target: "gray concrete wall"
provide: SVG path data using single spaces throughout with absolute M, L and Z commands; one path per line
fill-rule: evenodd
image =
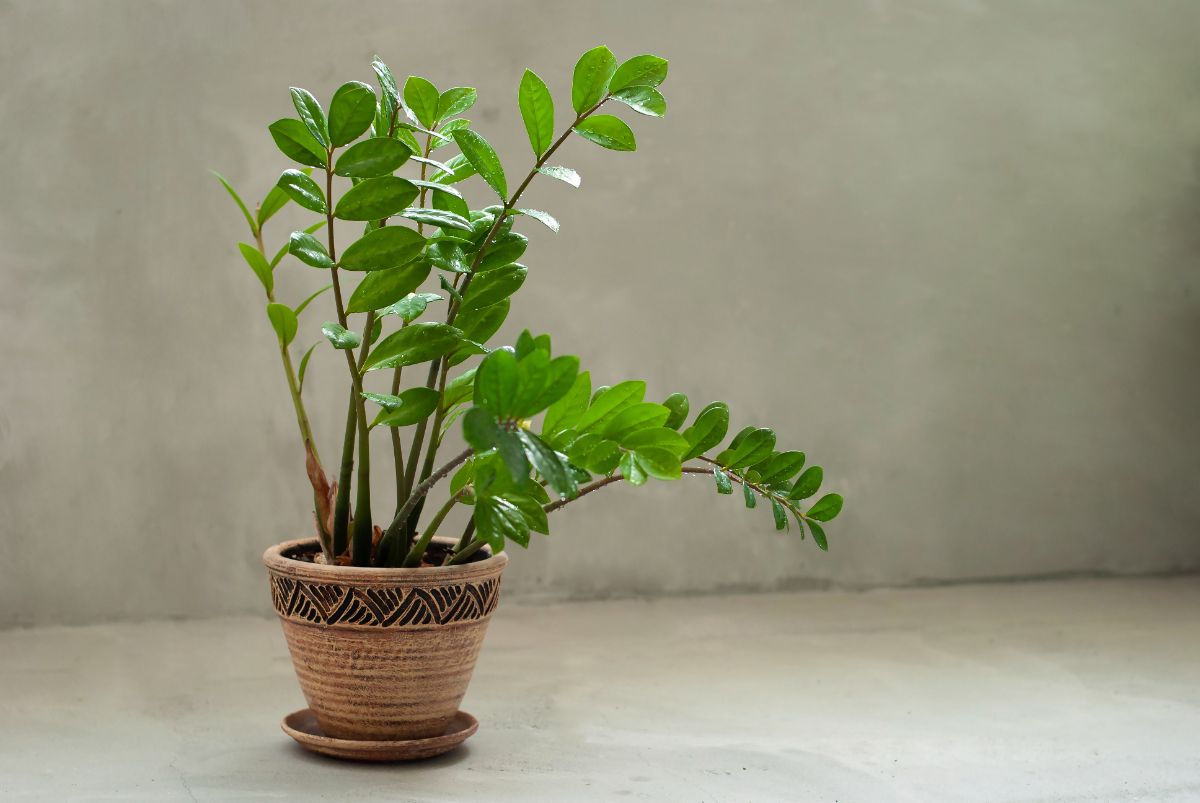
M 1184 2 L 639 2 L 571 3 L 0 2 L 0 272 L 0 529 L 0 625 L 268 611 L 260 551 L 271 542 L 309 532 L 307 488 L 259 290 L 232 245 L 243 234 L 237 213 L 205 170 L 218 167 L 251 196 L 263 193 L 285 164 L 264 126 L 291 111 L 286 86 L 302 84 L 324 98 L 344 79 L 368 79 L 371 53 L 443 85 L 478 85 L 482 101 L 470 115 L 516 173 L 529 157 L 514 98 L 522 67 L 535 67 L 562 99 L 575 56 L 600 41 L 623 57 L 650 50 L 671 58 L 666 121 L 636 120 L 640 153 L 618 155 L 575 141 L 560 156 L 585 177 L 582 192 L 544 181 L 527 199 L 562 220 L 557 237 L 531 223 L 530 276 L 507 331 L 548 330 L 601 378 L 646 377 L 656 398 L 681 389 L 697 401 L 728 399 L 739 423 L 772 424 L 785 444 L 805 449 L 849 500 L 828 554 L 771 530 L 768 512 L 747 513 L 700 482 L 605 492 L 558 513 L 555 535 L 514 558 L 507 582 L 511 592 L 575 597 L 834 583 L 851 586 L 1078 572 L 1151 572 L 1200 568 L 1200 417 L 1197 412 L 1200 94 L 1200 5 Z M 325 454 L 336 453 L 345 369 L 329 352 L 314 360 L 313 414 Z M 280 270 L 281 295 L 294 301 L 320 279 L 296 263 Z M 275 243 L 301 218 L 293 213 L 267 234 Z M 309 318 L 300 340 L 310 343 L 325 313 Z

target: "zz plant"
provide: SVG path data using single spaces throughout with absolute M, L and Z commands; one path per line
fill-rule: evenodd
M 646 383 L 633 379 L 596 387 L 575 356 L 552 354 L 550 337 L 523 332 L 513 346 L 490 346 L 529 270 L 520 262 L 529 240 L 514 228 L 527 218 L 557 232 L 560 224 L 547 212 L 521 206 L 521 197 L 535 178 L 544 177 L 580 187 L 579 174 L 551 160 L 573 135 L 613 151 L 634 151 L 635 136 L 623 119 L 600 111 L 619 103 L 645 116 L 663 117 L 667 105 L 658 88 L 667 77 L 667 60 L 642 54 L 619 64 L 603 45 L 586 52 L 574 67 L 569 123 L 557 132 L 554 99 L 541 77 L 526 70 L 516 96 L 533 154 L 533 166 L 513 185 L 493 148 L 464 115 L 476 101 L 476 89 L 461 86 L 441 91 L 425 78 L 410 75 L 401 87 L 383 61 L 371 62 L 380 90 L 355 80 L 338 87 L 326 109 L 305 89 L 290 89 L 297 117 L 272 122 L 268 129 L 279 150 L 294 162 L 252 212 L 224 178 L 217 176 L 244 215 L 252 239 L 237 246 L 263 287 L 313 489 L 316 527 L 324 562 L 387 567 L 466 563 L 485 545 L 498 552 L 510 541 L 525 548 L 532 532 L 549 533 L 549 515 L 575 499 L 621 481 L 636 485 L 694 474 L 709 475 L 722 495 L 739 485 L 747 507 L 766 502 L 777 529 L 790 528 L 789 517 L 823 549 L 828 549 L 823 525 L 840 513 L 843 497 L 830 492 L 809 505 L 822 483 L 822 468 L 805 466 L 804 452 L 777 450 L 774 431 L 748 425 L 724 445 L 731 415 L 725 402 L 710 402 L 688 424 L 689 400 L 676 392 L 660 403 L 645 401 Z M 331 479 L 318 453 L 303 395 L 310 360 L 317 347 L 331 347 L 343 354 L 349 381 L 341 455 Z M 370 431 L 379 426 L 389 430 L 396 496 L 386 528 L 375 526 L 380 506 L 372 499 Z M 274 272 L 287 255 L 329 276 L 329 284 L 293 307 L 275 299 Z M 272 254 L 265 248 L 264 227 L 290 200 L 317 217 Z M 331 289 L 334 318 L 320 326 L 323 336 L 294 363 L 292 350 L 303 315 L 318 296 Z M 469 523 L 453 548 L 436 547 L 433 539 L 456 504 L 472 507 Z M 458 185 L 476 174 L 498 202 L 473 210 Z M 460 422 L 467 448 L 439 464 L 439 451 L 454 422 Z M 362 224 L 361 236 L 347 244 L 335 239 L 335 220 Z M 447 479 L 446 500 L 423 522 L 430 492 Z

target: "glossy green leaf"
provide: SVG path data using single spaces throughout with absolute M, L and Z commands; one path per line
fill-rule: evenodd
M 584 114 L 604 98 L 608 90 L 609 82 L 617 68 L 616 59 L 609 49 L 602 45 L 585 52 L 578 61 L 573 71 L 572 90 L 572 105 L 577 114 Z
M 735 469 L 754 465 L 769 456 L 774 448 L 776 437 L 775 433 L 770 429 L 762 428 L 752 432 L 728 455 L 723 458 L 720 454 L 717 459 L 724 466 Z
M 729 410 L 725 405 L 719 403 L 708 407 L 699 414 L 692 426 L 685 430 L 682 434 L 689 444 L 689 448 L 683 456 L 683 460 L 693 459 L 719 444 L 724 438 L 727 432 L 729 423 Z
M 624 453 L 615 441 L 600 439 L 587 456 L 586 461 L 586 468 L 599 474 L 606 475 L 611 474 L 619 465 Z
M 301 121 L 316 140 L 320 146 L 328 148 L 330 144 L 328 125 L 323 111 L 320 105 L 310 92 L 302 88 L 292 87 L 290 92 L 294 106 Z
M 231 185 L 219 172 L 209 170 L 218 180 L 233 200 L 242 213 L 251 231 L 254 232 L 258 230 L 258 226 L 254 218 L 241 198 Z
M 420 386 L 405 390 L 397 396 L 389 396 L 383 410 L 374 419 L 372 426 L 380 425 L 392 427 L 397 427 L 414 425 L 427 418 L 437 407 L 439 396 L 437 390 Z M 376 394 L 363 393 L 368 398 Z
M 464 295 L 462 310 L 471 310 L 491 306 L 509 297 L 519 289 L 526 279 L 528 269 L 517 263 L 504 267 L 477 274 Z
M 243 257 L 257 277 L 269 298 L 273 292 L 273 273 L 271 267 L 267 262 L 264 256 L 254 246 L 240 241 L 238 247 Z
M 732 484 L 728 475 L 718 467 L 713 467 L 713 475 L 718 494 L 732 495 Z
M 678 480 L 681 476 L 681 465 L 677 454 L 668 449 L 660 447 L 647 447 L 633 452 L 637 463 L 648 476 L 661 480 Z
M 814 519 L 818 521 L 825 522 L 831 521 L 841 512 L 844 500 L 841 495 L 835 493 L 831 493 L 823 496 L 807 511 L 806 516 L 810 519 Z
M 547 352 L 534 349 L 523 349 L 519 340 L 516 355 L 518 359 L 518 378 L 517 389 L 508 412 L 512 416 L 518 419 L 528 418 L 541 411 L 534 405 L 549 377 L 549 356 Z M 528 337 L 529 332 L 525 332 L 524 336 Z
M 290 169 L 283 172 L 277 182 L 277 186 L 299 205 L 305 208 L 320 214 L 327 214 L 326 200 L 320 187 L 308 175 L 298 170 Z
M 353 187 L 338 200 L 334 213 L 336 217 L 344 220 L 367 221 L 377 221 L 391 216 L 405 209 L 418 195 L 418 188 L 407 180 L 392 175 L 363 180 Z
M 412 183 L 422 189 L 433 192 L 437 194 L 447 194 L 459 199 L 463 198 L 462 193 L 453 187 L 435 182 L 416 179 L 411 179 Z
M 822 527 L 816 521 L 808 520 L 808 527 L 812 534 L 814 541 L 821 550 L 828 551 L 828 544 L 826 536 Z
M 267 305 L 267 313 L 269 320 L 281 343 L 286 346 L 291 343 L 295 336 L 298 324 L 297 319 L 292 309 L 286 305 L 272 302 Z
M 438 187 L 441 191 L 434 191 L 430 197 L 430 204 L 434 209 L 453 213 L 465 219 L 469 218 L 470 211 L 466 202 L 458 192 L 451 187 L 429 182 L 423 182 L 433 187 Z
M 527 458 L 535 470 L 546 480 L 549 487 L 562 497 L 572 497 L 579 491 L 573 475 L 567 468 L 556 452 L 535 435 L 525 429 L 518 429 L 515 434 L 522 444 Z
M 473 367 L 460 374 L 448 382 L 443 392 L 442 409 L 448 410 L 456 405 L 471 399 L 473 395 L 474 380 L 477 369 Z
M 465 231 L 471 231 L 470 222 L 462 216 L 451 212 L 429 208 L 415 208 L 409 207 L 400 212 L 400 216 L 411 220 L 445 229 L 455 229 Z
M 789 528 L 789 524 L 785 509 L 781 503 L 773 497 L 770 501 L 776 530 L 784 530 Z
M 432 167 L 444 173 L 453 173 L 455 168 L 447 162 L 443 162 L 430 158 L 418 155 L 414 155 L 409 158 L 415 162 Z M 466 164 L 465 159 L 461 161 Z
M 516 356 L 510 351 L 501 349 L 493 352 L 483 359 L 477 369 L 474 386 L 474 402 L 476 406 L 484 408 L 497 417 L 506 417 L 511 415 L 512 407 L 517 395 L 519 375 Z
M 334 147 L 343 146 L 356 139 L 368 130 L 374 120 L 377 102 L 374 91 L 367 84 L 357 81 L 351 81 L 344 84 L 335 91 L 330 103 L 328 126 L 330 141 Z
M 385 270 L 405 265 L 419 255 L 425 243 L 425 238 L 413 230 L 403 226 L 386 226 L 372 231 L 350 245 L 342 255 L 339 265 L 343 269 L 355 271 L 370 271 Z
M 647 116 L 660 117 L 665 116 L 667 105 L 665 99 L 657 89 L 649 86 L 631 86 L 613 93 L 613 98 L 639 113 Z
M 530 530 L 528 523 L 518 506 L 501 497 L 485 497 L 478 499 L 472 514 L 476 527 L 477 536 L 486 542 L 493 552 L 497 553 L 504 549 L 505 541 L 511 540 L 523 546 L 528 544 Z
M 676 431 L 686 420 L 689 410 L 689 401 L 687 395 L 680 393 L 673 393 L 664 400 L 663 405 L 668 408 L 670 414 L 664 426 Z
M 391 305 L 377 311 L 377 317 L 383 317 L 389 315 L 397 315 L 406 323 L 410 323 L 424 313 L 430 303 L 443 299 L 435 293 L 422 292 L 424 293 L 410 293 L 403 298 Z
M 289 238 L 289 252 L 301 261 L 310 266 L 323 269 L 329 269 L 333 267 L 334 263 L 324 245 L 314 236 L 305 232 L 299 231 L 292 233 Z
M 283 118 L 273 123 L 267 128 L 279 150 L 287 157 L 301 164 L 323 168 L 326 164 L 326 153 L 321 145 L 302 121 L 294 118 Z
M 369 371 L 421 363 L 442 356 L 462 343 L 461 331 L 454 327 L 435 322 L 418 322 L 402 328 L 382 340 L 368 355 L 364 368 Z
M 322 331 L 328 341 L 337 349 L 342 350 L 355 348 L 361 344 L 361 336 L 357 333 L 346 329 L 339 324 L 334 322 L 326 322 L 322 327 Z
M 823 480 L 823 469 L 819 466 L 812 466 L 804 471 L 797 480 L 788 494 L 788 498 L 794 500 L 802 500 L 811 497 L 818 491 Z
M 570 168 L 559 166 L 546 165 L 538 168 L 538 172 L 542 174 L 566 183 L 573 187 L 578 188 L 581 186 L 581 179 L 579 174 L 574 170 Z
M 521 234 L 514 232 L 510 232 L 494 239 L 477 269 L 482 272 L 514 263 L 524 254 L 528 245 L 528 238 Z
M 320 340 L 309 347 L 300 360 L 298 371 L 298 392 L 302 392 L 309 363 L 312 355 L 317 346 L 320 345 Z
M 403 100 L 408 109 L 412 111 L 418 121 L 427 128 L 434 126 L 438 121 L 438 106 L 440 94 L 434 85 L 425 78 L 418 76 L 408 76 L 403 88 Z
M 431 180 L 440 184 L 451 185 L 460 182 L 477 174 L 476 166 L 462 154 L 457 154 L 445 162 L 445 166 L 450 170 L 440 170 L 432 176 Z
M 575 132 L 586 139 L 611 150 L 620 151 L 634 151 L 636 147 L 636 141 L 633 132 L 625 122 L 619 118 L 611 115 L 595 115 L 582 121 L 573 128 Z
M 608 421 L 600 433 L 605 437 L 615 440 L 625 446 L 624 439 L 634 433 L 643 429 L 662 427 L 671 412 L 665 407 L 656 403 L 642 402 L 625 407 Z
M 668 71 L 668 61 L 652 54 L 643 54 L 629 59 L 621 64 L 616 70 L 609 83 L 609 91 L 613 93 L 631 86 L 642 85 L 653 87 L 659 86 L 665 81 Z
M 570 389 L 557 401 L 550 405 L 544 418 L 542 430 L 543 436 L 550 436 L 574 426 L 587 408 L 591 392 L 590 372 L 582 372 L 575 378 Z
M 774 455 L 763 462 L 753 467 L 761 474 L 761 482 L 765 485 L 769 486 L 788 481 L 803 468 L 806 458 L 804 452 L 794 451 L 786 451 Z
M 465 112 L 475 104 L 477 97 L 477 89 L 468 87 L 453 87 L 441 93 L 437 104 L 436 115 L 436 122 L 440 123 Z
M 297 317 L 298 318 L 308 305 L 320 295 L 332 288 L 332 284 L 325 286 L 311 294 L 301 302 L 298 306 L 294 308 L 294 312 Z
M 354 291 L 347 303 L 346 312 L 357 313 L 380 309 L 392 305 L 417 289 L 429 275 L 430 269 L 428 265 L 418 259 L 403 266 L 383 271 L 374 271 L 367 274 Z
M 527 208 L 518 208 L 511 210 L 513 214 L 525 215 L 534 219 L 540 222 L 552 231 L 556 233 L 560 231 L 560 224 L 553 216 L 546 212 L 540 210 Z
M 499 329 L 508 315 L 510 308 L 510 301 L 506 299 L 500 303 L 479 309 L 463 311 L 455 319 L 455 324 L 463 331 L 465 339 L 479 343 L 486 343 Z M 450 359 L 450 364 L 455 365 L 460 363 L 474 351 L 455 352 Z
M 440 131 L 443 135 L 448 135 L 448 138 L 444 140 L 435 138 L 431 141 L 431 152 L 454 143 L 452 135 L 454 131 L 470 127 L 471 121 L 465 118 L 459 118 L 450 121 L 441 126 Z
M 542 79 L 535 73 L 527 69 L 524 74 L 518 90 L 518 102 L 520 111 L 535 157 L 541 157 L 554 141 L 554 106 L 551 94 Z
M 579 358 L 572 355 L 564 355 L 550 360 L 547 378 L 540 392 L 534 399 L 531 404 L 536 413 L 545 410 L 552 404 L 556 402 L 571 390 L 579 373 Z
M 749 485 L 743 482 L 743 491 L 745 504 L 747 508 L 755 508 L 757 503 L 756 497 L 753 491 Z
M 594 397 L 590 405 L 575 424 L 575 428 L 581 433 L 601 429 L 624 408 L 642 402 L 646 390 L 645 382 L 640 380 L 628 380 L 611 387 Z
M 621 446 L 631 450 L 638 451 L 652 447 L 665 449 L 671 452 L 678 458 L 685 452 L 688 447 L 687 441 L 675 430 L 665 427 L 648 427 L 635 430 L 625 435 L 614 436 Z
M 486 409 L 479 407 L 474 407 L 467 411 L 462 418 L 463 435 L 466 443 L 478 452 L 485 452 L 495 447 L 500 438 L 501 431 L 494 415 Z
M 485 181 L 497 194 L 503 202 L 507 197 L 507 185 L 502 165 L 493 148 L 482 136 L 470 129 L 462 129 L 453 132 L 453 136 L 464 157 Z M 433 181 L 439 181 L 436 176 Z
M 430 239 L 425 255 L 432 266 L 440 270 L 455 273 L 469 273 L 470 266 L 462 246 L 459 242 L 440 239 Z
M 639 486 L 644 485 L 647 479 L 647 475 L 645 470 L 635 458 L 634 453 L 628 452 L 621 456 L 619 463 L 619 467 L 622 474 L 630 485 Z
M 273 186 L 269 191 L 259 206 L 256 216 L 257 221 L 260 228 L 272 217 L 286 205 L 290 199 L 288 195 L 277 186 Z M 305 174 L 311 176 L 311 166 L 301 169 Z
M 381 91 L 381 96 L 394 105 L 394 107 L 399 107 L 399 92 L 397 83 L 390 69 L 379 57 L 375 56 L 371 63 L 371 67 L 377 76 Z
M 410 158 L 411 153 L 407 147 L 395 139 L 374 137 L 355 144 L 345 150 L 338 158 L 335 164 L 335 173 L 340 176 L 356 178 L 373 178 L 390 175 Z
M 549 526 L 547 514 L 543 508 L 543 503 L 533 497 L 508 493 L 503 498 L 519 508 L 524 516 L 531 531 L 545 534 L 549 534 Z M 534 488 L 541 488 L 535 484 Z
M 269 263 L 273 270 L 278 264 L 290 251 L 290 238 L 280 247 Z M 323 219 L 305 228 L 303 232 L 307 234 L 312 234 L 327 224 Z

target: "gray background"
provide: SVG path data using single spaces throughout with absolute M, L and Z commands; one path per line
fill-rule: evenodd
M 647 50 L 671 58 L 666 120 L 634 119 L 640 152 L 621 155 L 573 141 L 556 158 L 584 175 L 581 192 L 544 179 L 526 198 L 562 220 L 557 237 L 529 222 L 531 275 L 505 332 L 548 331 L 601 379 L 646 378 L 656 399 L 673 390 L 731 402 L 736 422 L 773 425 L 785 445 L 806 450 L 848 500 L 828 553 L 772 531 L 767 511 L 747 512 L 700 481 L 606 491 L 556 514 L 556 534 L 515 557 L 505 581 L 510 592 L 563 598 L 829 584 L 853 587 L 1081 572 L 1157 572 L 1200 568 L 1200 419 L 1197 415 L 1200 93 L 1200 5 L 1186 2 L 877 2 L 332 3 L 0 2 L 0 158 L 5 178 L 0 200 L 0 368 L 0 625 L 268 611 L 261 551 L 272 542 L 309 533 L 309 500 L 288 401 L 257 285 L 233 246 L 244 234 L 239 215 L 206 170 L 217 167 L 249 196 L 261 196 L 286 165 L 264 125 L 291 112 L 286 87 L 302 84 L 324 99 L 345 79 L 371 80 L 368 62 L 376 51 L 399 73 L 479 87 L 481 102 L 469 115 L 519 179 L 530 159 L 514 95 L 525 65 L 545 76 L 564 110 L 573 59 L 599 41 L 624 58 Z M 345 367 L 328 351 L 314 360 L 311 412 L 328 463 L 339 439 Z M 280 297 L 294 303 L 321 278 L 294 261 L 279 270 Z M 329 309 L 305 318 L 298 344 L 312 342 Z M 293 212 L 267 231 L 274 244 L 304 217 Z M 476 182 L 468 195 L 479 206 L 487 195 Z

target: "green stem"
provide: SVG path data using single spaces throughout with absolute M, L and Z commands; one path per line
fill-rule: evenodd
M 485 541 L 477 539 L 473 541 L 468 545 L 457 550 L 448 558 L 444 565 L 455 565 L 463 563 L 476 552 L 486 545 Z
M 463 495 L 466 489 L 460 489 L 457 493 L 453 494 L 437 512 L 431 520 L 425 530 L 408 553 L 403 563 L 404 568 L 414 568 L 420 566 L 425 552 L 428 548 L 438 528 L 450 511 Z
M 335 557 L 344 553 L 349 545 L 350 498 L 349 493 L 353 471 L 355 437 L 357 429 L 357 415 L 356 392 L 352 389 L 349 401 L 334 510 L 333 549 Z
M 475 451 L 469 447 L 436 471 L 414 488 L 412 493 L 398 512 L 392 522 L 384 533 L 379 546 L 381 560 L 390 561 L 399 556 L 398 543 L 409 515 L 419 500 L 423 498 L 436 483 L 468 459 Z M 384 563 L 381 565 L 391 565 L 391 563 Z

